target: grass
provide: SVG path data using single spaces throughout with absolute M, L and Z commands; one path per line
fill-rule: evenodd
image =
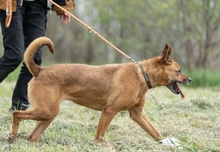
M 200 86 L 205 87 L 210 87 L 219 86 L 220 88 L 220 82 L 219 80 L 220 76 L 220 72 L 217 70 L 213 71 L 213 70 L 198 68 L 196 69 L 195 69 L 190 72 L 186 72 L 185 74 L 189 75 L 192 79 L 193 80 L 191 84 L 190 83 L 190 87 L 196 87 Z
M 129 118 L 128 112 L 120 112 L 112 121 L 105 135 L 104 142 L 96 144 L 93 140 L 100 115 L 100 112 L 79 106 L 69 101 L 64 101 L 61 105 L 60 113 L 48 128 L 43 134 L 38 144 L 34 144 L 27 141 L 27 137 L 35 125 L 34 121 L 29 120 L 21 121 L 19 129 L 19 134 L 14 143 L 9 143 L 5 140 L 11 129 L 11 115 L 8 111 L 10 104 L 12 91 L 15 83 L 6 81 L 0 84 L 1 91 L 0 92 L 1 103 L 0 110 L 1 113 L 0 118 L 0 151 L 27 152 L 37 152 L 41 151 L 52 152 L 59 152 L 63 151 L 68 152 L 72 151 L 76 152 L 80 151 L 85 152 L 101 152 L 105 151 L 112 152 L 118 151 L 127 152 L 143 151 L 166 152 L 187 151 L 216 152 L 220 151 L 220 144 L 219 140 L 220 132 L 220 121 L 219 117 L 220 101 L 219 87 L 209 88 L 197 88 L 181 87 L 187 97 L 181 100 L 180 96 L 173 95 L 166 87 L 156 88 L 154 90 L 160 105 L 155 105 L 149 93 L 147 93 L 146 98 L 145 112 L 151 121 L 164 137 L 174 137 L 180 140 L 183 148 L 185 149 L 180 150 L 176 148 L 166 146 L 157 143 L 135 123 Z

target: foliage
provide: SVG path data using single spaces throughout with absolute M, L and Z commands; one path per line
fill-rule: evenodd
M 191 1 L 171 0 L 146 0 L 133 1 L 119 0 L 99 1 L 75 0 L 76 4 L 76 10 L 72 13 L 83 21 L 120 49 L 133 58 L 137 60 L 147 59 L 160 54 L 163 48 L 166 43 L 170 44 L 173 48 L 173 57 L 177 60 L 189 70 L 199 67 L 215 69 L 219 69 L 219 59 L 220 53 L 218 49 L 220 45 L 218 41 L 220 38 L 219 28 L 220 20 L 219 8 L 220 9 L 219 1 L 213 0 L 195 0 Z M 92 33 L 78 22 L 73 19 L 71 24 L 63 26 L 53 14 L 48 16 L 48 31 L 47 36 L 51 37 L 55 44 L 55 60 L 61 62 L 80 62 L 92 64 L 96 64 L 120 62 L 127 61 L 111 47 Z M 51 55 L 46 55 L 46 60 Z M 54 24 L 55 22 L 57 26 L 50 26 Z
M 214 0 L 195 0 L 191 1 L 175 0 L 138 0 L 140 1 L 112 0 L 105 1 L 95 0 L 91 1 L 85 0 L 75 0 L 76 8 L 72 13 L 99 33 L 117 47 L 137 61 L 160 55 L 166 43 L 171 45 L 173 49 L 172 57 L 188 70 L 192 70 L 195 68 L 206 68 L 214 70 L 219 70 L 220 45 L 219 41 L 220 37 L 220 16 L 219 12 L 220 6 L 220 1 Z M 111 47 L 82 25 L 73 18 L 70 24 L 64 25 L 59 21 L 59 17 L 54 13 L 48 13 L 47 36 L 51 38 L 55 45 L 55 52 L 53 57 L 48 51 L 44 51 L 44 62 L 76 62 L 92 64 L 99 64 L 121 62 L 127 62 L 126 58 L 122 56 Z M 3 48 L 1 41 L 0 46 Z M 3 49 L 0 52 L 3 53 Z

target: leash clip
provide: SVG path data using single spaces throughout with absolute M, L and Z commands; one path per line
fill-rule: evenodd
M 148 88 L 153 99 L 158 106 L 158 102 L 154 93 L 153 88 L 151 84 L 148 76 L 146 72 L 144 72 L 144 70 L 140 62 L 136 63 L 138 64 L 142 72 L 146 82 L 148 86 Z
M 150 88 L 149 90 L 152 98 L 157 105 L 158 105 L 158 102 L 153 90 L 153 88 Z

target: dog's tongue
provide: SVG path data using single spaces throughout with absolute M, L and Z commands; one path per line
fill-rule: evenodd
M 175 83 L 176 87 L 177 88 L 179 93 L 180 93 L 181 97 L 184 98 L 185 97 L 182 91 L 177 83 Z

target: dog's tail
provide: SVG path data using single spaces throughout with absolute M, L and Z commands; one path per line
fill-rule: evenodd
M 40 37 L 36 39 L 32 42 L 31 43 L 27 48 L 24 55 L 24 61 L 27 67 L 32 74 L 33 76 L 37 76 L 37 75 L 39 72 L 41 68 L 41 67 L 36 64 L 35 65 L 34 58 L 34 57 L 39 47 L 44 46 L 42 45 L 47 45 L 51 53 L 52 52 L 53 54 L 54 48 L 53 42 L 48 38 L 46 37 Z

